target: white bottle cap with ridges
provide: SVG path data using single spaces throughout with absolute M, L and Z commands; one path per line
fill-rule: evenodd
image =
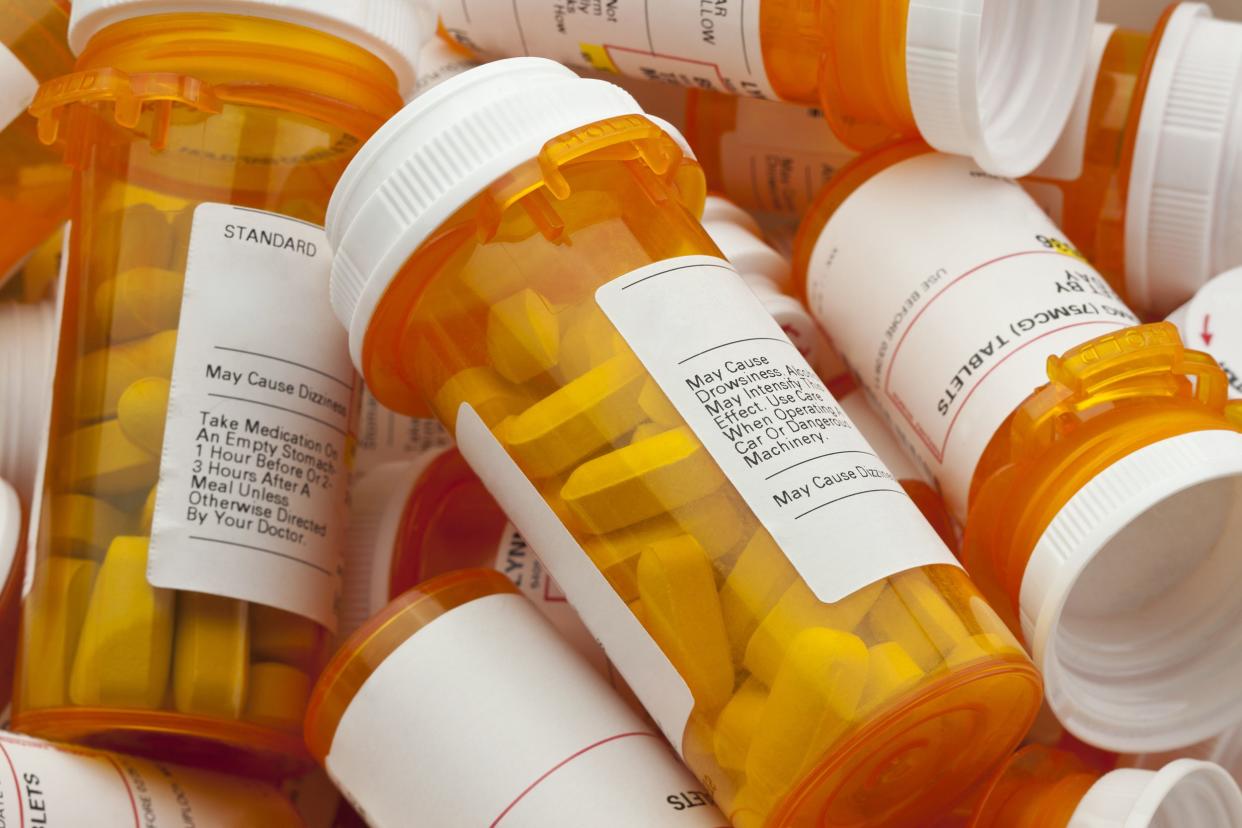
M 1212 275 L 1242 263 L 1242 23 L 1215 19 L 1205 3 L 1183 3 L 1173 12 L 1165 28 L 1148 81 L 1134 149 L 1126 209 L 1125 244 L 1126 278 L 1130 302 L 1140 311 L 1162 317 L 1191 297 Z
M 336 314 L 349 331 L 350 350 L 355 364 L 361 367 L 364 335 L 381 297 L 408 258 L 449 217 L 506 172 L 537 156 L 548 141 L 571 130 L 608 118 L 643 114 L 639 105 L 626 91 L 606 82 L 581 78 L 560 64 L 542 58 L 515 58 L 491 63 L 463 73 L 421 94 L 375 133 L 350 163 L 334 192 L 327 213 L 326 229 L 335 254 L 331 281 L 331 301 Z
M 0 303 L 0 477 L 12 482 L 28 507 L 32 501 L 33 488 L 49 412 L 56 334 L 55 308 L 51 301 L 37 304 Z
M 972 157 L 987 173 L 1018 178 L 1033 171 L 1051 153 L 1069 117 L 1076 96 L 1066 93 L 1077 88 L 1086 65 L 1098 0 L 909 0 L 905 59 L 909 96 L 918 129 L 926 141 L 939 151 Z
M 1237 688 L 1242 687 L 1242 559 L 1237 542 L 1242 533 L 1242 433 L 1222 428 L 1165 438 L 1130 453 L 1089 479 L 1054 516 L 1033 549 L 1020 584 L 1019 609 L 1025 639 L 1044 678 L 1046 701 L 1068 731 L 1085 742 L 1117 753 L 1144 753 L 1169 750 L 1215 736 L 1242 722 Z
M 1073 813 L 1066 828 L 1234 828 L 1242 825 L 1242 792 L 1226 771 L 1213 763 L 1185 759 L 1176 761 L 1157 771 L 1122 769 L 1106 774 L 1090 788 Z
M 80 53 L 90 39 L 107 26 L 128 19 L 166 14 L 211 13 L 256 17 L 291 23 L 329 33 L 363 48 L 383 60 L 397 76 L 400 91 L 404 94 L 413 87 L 416 63 L 422 46 L 435 33 L 437 1 L 432 0 L 73 0 L 67 40 L 75 53 Z

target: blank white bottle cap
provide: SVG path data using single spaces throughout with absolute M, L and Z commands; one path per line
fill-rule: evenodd
M 52 381 L 56 330 L 54 302 L 33 304 L 0 303 L 0 478 L 10 480 L 26 503 L 30 503 L 50 401 L 50 389 Z
M 360 46 L 384 61 L 397 77 L 400 92 L 405 93 L 412 89 L 420 47 L 435 33 L 438 3 L 431 0 L 73 0 L 68 33 L 69 46 L 79 55 L 90 38 L 109 25 L 132 18 L 166 14 L 211 13 L 256 17 L 281 21 L 319 30 Z
M 1066 828 L 1234 828 L 1242 824 L 1242 792 L 1235 781 L 1220 767 L 1212 763 L 1185 759 L 1176 761 L 1157 771 L 1124 769 L 1110 772 L 1092 786 L 1077 807 Z
M 1173 12 L 1165 28 L 1149 79 L 1134 149 L 1126 211 L 1125 241 L 1126 281 L 1131 302 L 1138 310 L 1162 317 L 1191 297 L 1212 275 L 1242 263 L 1242 125 L 1242 24 L 1213 18 L 1208 4 L 1184 2 Z
M 1018 178 L 1033 171 L 1053 149 L 1070 115 L 1075 96 L 1066 92 L 1076 89 L 1085 69 L 1098 0 L 910 0 L 907 24 L 906 63 L 910 102 L 919 131 L 927 142 L 942 152 L 971 156 L 987 173 Z
M 1019 606 L 1024 635 L 1044 679 L 1047 702 L 1068 731 L 1089 744 L 1120 753 L 1143 753 L 1172 749 L 1217 735 L 1242 721 L 1238 690 L 1242 683 L 1242 562 L 1237 539 L 1242 536 L 1242 433 L 1212 429 L 1164 439 L 1125 456 L 1086 483 L 1055 516 L 1032 551 L 1022 582 Z

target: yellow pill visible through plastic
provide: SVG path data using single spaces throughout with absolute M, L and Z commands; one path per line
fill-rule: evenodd
M 745 759 L 758 727 L 768 695 L 767 688 L 760 682 L 752 678 L 747 679 L 725 706 L 718 717 L 714 730 L 713 746 L 716 758 L 725 769 L 741 774 L 745 772 Z
M 237 719 L 242 713 L 246 695 L 249 648 L 247 603 L 237 599 L 182 590 L 177 599 L 176 625 L 173 668 L 173 698 L 176 709 L 185 713 Z
M 135 444 L 154 455 L 159 455 L 162 446 L 170 391 L 170 381 L 162 378 L 144 378 L 133 383 L 122 393 L 117 406 L 117 419 L 124 434 Z
M 867 679 L 860 702 L 860 709 L 870 711 L 884 704 L 894 701 L 917 685 L 925 673 L 903 648 L 896 642 L 885 642 L 869 648 L 869 665 Z
M 306 672 L 314 672 L 323 653 L 326 631 L 322 626 L 309 619 L 281 609 L 252 603 L 250 609 L 251 657 L 257 661 L 279 662 L 297 667 Z
M 117 341 L 130 340 L 176 327 L 180 314 L 184 277 L 181 272 L 157 267 L 142 266 L 125 270 L 112 279 L 101 284 L 96 292 L 94 309 L 98 334 L 101 338 Z
M 312 685 L 308 674 L 294 667 L 282 663 L 260 662 L 251 664 L 249 674 L 249 686 L 244 714 L 246 720 L 285 731 L 300 732 Z
M 438 417 L 446 424 L 455 424 L 461 404 L 468 401 L 485 423 L 498 423 L 507 417 L 515 415 L 527 407 L 529 401 L 518 388 L 487 367 L 474 367 L 458 372 L 440 387 L 432 403 Z
M 151 336 L 95 350 L 84 355 L 78 363 L 78 388 L 75 397 L 78 419 L 108 418 L 116 415 L 118 403 L 123 392 L 135 382 L 146 377 L 170 378 L 175 354 L 177 335 L 175 331 L 163 331 Z
M 39 576 L 26 603 L 22 627 L 23 651 L 37 656 L 37 669 L 22 669 L 20 690 L 22 707 L 33 709 L 64 706 L 67 701 L 69 679 L 98 568 L 94 561 L 53 555 L 39 562 Z
M 720 591 L 721 606 L 732 650 L 737 661 L 741 663 L 751 637 L 762 619 L 764 619 L 798 577 L 796 571 L 767 531 L 760 528 L 743 550 Z
M 51 497 L 49 530 L 54 556 L 102 558 L 113 538 L 118 535 L 125 533 L 128 520 L 126 515 L 104 500 L 80 494 L 58 494 Z
M 150 488 L 156 482 L 159 462 L 158 457 L 135 443 L 126 436 L 117 420 L 108 420 L 101 423 L 81 428 L 71 433 L 65 441 L 63 455 L 67 460 L 57 468 L 58 482 L 62 488 L 79 492 L 108 495 L 119 495 Z
M 533 290 L 525 289 L 492 305 L 489 312 L 486 337 L 489 360 L 502 377 L 516 383 L 523 383 L 548 372 L 558 363 L 560 345 L 558 319 L 546 301 Z

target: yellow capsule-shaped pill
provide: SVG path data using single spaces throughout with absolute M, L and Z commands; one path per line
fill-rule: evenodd
M 258 662 L 250 664 L 249 685 L 243 718 L 254 723 L 290 732 L 300 732 L 306 707 L 309 700 L 312 684 L 310 675 L 296 668 L 282 663 L 266 662 Z
M 744 661 L 748 670 L 769 685 L 774 681 L 792 643 L 808 628 L 825 628 L 849 633 L 856 629 L 884 591 L 883 581 L 873 584 L 833 604 L 821 603 L 803 582 L 797 580 L 783 594 L 771 611 L 761 621 L 747 644 Z
M 951 606 L 927 574 L 921 571 L 910 571 L 891 578 L 890 583 L 892 588 L 903 601 L 930 639 L 940 652 L 946 654 L 971 637 L 957 611 Z
M 656 436 L 670 429 L 666 426 L 652 422 L 649 422 L 638 425 L 630 436 L 630 444 L 637 443 Z
M 689 535 L 653 544 L 643 552 L 638 565 L 638 587 L 647 629 L 686 681 L 699 706 L 709 713 L 719 710 L 728 701 L 734 686 L 735 672 L 726 638 L 710 562 L 702 547 Z
M 166 694 L 171 663 L 175 591 L 152 587 L 147 579 L 148 538 L 123 535 L 113 540 L 96 577 L 75 655 L 70 684 L 70 697 L 75 705 L 143 708 L 152 709 L 161 707 Z
M 122 431 L 132 442 L 154 455 L 159 455 L 162 447 L 170 392 L 170 381 L 162 378 L 149 377 L 137 381 L 129 386 L 118 401 L 117 418 Z
M 80 428 L 70 433 L 63 443 L 63 461 L 57 465 L 58 483 L 61 488 L 73 491 L 109 495 L 121 495 L 149 488 L 156 482 L 159 461 L 157 456 L 134 443 L 123 432 L 116 419 Z
M 67 702 L 69 680 L 98 567 L 94 561 L 53 555 L 39 562 L 32 592 L 25 602 L 22 626 L 22 648 L 28 662 L 34 669 L 22 669 L 20 691 L 23 708 L 34 709 L 64 706 Z
M 684 421 L 672 403 L 653 379 L 648 379 L 640 390 L 638 399 L 640 407 L 648 419 L 656 423 L 671 428 L 684 425 Z
M 246 602 L 227 597 L 184 591 L 177 598 L 176 625 L 173 659 L 173 698 L 176 709 L 184 713 L 236 719 L 241 716 L 246 699 L 249 641 L 247 628 L 248 612 Z
M 802 632 L 791 644 L 772 685 L 747 757 L 746 766 L 748 781 L 762 791 L 782 792 L 828 749 L 855 721 L 868 670 L 868 650 L 862 640 L 853 634 L 825 628 L 813 628 Z
M 327 633 L 324 627 L 305 617 L 273 607 L 251 603 L 250 608 L 251 657 L 257 661 L 285 663 L 309 673 L 316 671 L 323 656 Z
M 565 333 L 560 346 L 558 376 L 564 381 L 572 380 L 603 363 L 625 349 L 624 341 L 605 315 L 595 304 L 591 303 L 571 312 L 566 324 Z
M 55 494 L 50 500 L 48 528 L 54 555 L 77 557 L 102 558 L 113 538 L 126 532 L 128 523 L 128 517 L 105 500 L 78 494 Z
M 766 617 L 797 578 L 797 572 L 766 530 L 760 528 L 746 545 L 720 590 L 720 600 L 727 633 L 735 660 L 741 663 L 751 637 L 762 619 Z
M 442 422 L 452 425 L 456 423 L 458 412 L 462 403 L 469 403 L 485 423 L 497 423 L 524 410 L 530 403 L 529 398 L 516 386 L 504 379 L 491 368 L 479 366 L 462 370 L 449 379 L 438 391 L 433 400 L 433 408 Z
M 746 757 L 759 726 L 761 716 L 768 698 L 768 689 L 753 677 L 746 680 L 725 706 L 716 721 L 713 737 L 713 745 L 716 758 L 725 769 L 740 774 L 744 774 Z
M 924 671 L 930 672 L 942 661 L 943 655 L 929 639 L 904 602 L 891 587 L 886 587 L 867 617 L 867 624 L 876 640 L 897 642 Z
M 641 365 L 633 355 L 625 354 L 613 358 L 530 406 L 520 414 L 501 423 L 497 435 L 526 473 L 537 480 L 556 475 L 585 460 L 630 432 L 643 418 L 637 404 L 637 393 L 644 374 Z
M 96 241 L 92 248 L 92 256 L 96 266 L 108 272 L 119 272 L 138 267 L 170 267 L 172 258 L 173 230 L 164 213 L 150 203 L 139 203 L 104 214 L 97 219 L 94 234 Z
M 859 705 L 861 710 L 870 711 L 894 701 L 915 687 L 926 674 L 898 642 L 885 642 L 869 647 L 869 663 L 867 679 Z
M 979 660 L 998 656 L 1025 657 L 1024 651 L 1012 638 L 992 633 L 986 633 L 973 636 L 957 645 L 944 660 L 949 668 L 957 668 Z
M 158 267 L 142 266 L 122 271 L 112 279 L 100 284 L 94 298 L 94 312 L 99 338 L 114 342 L 130 340 L 176 327 L 180 315 L 184 278 L 181 272 Z
M 492 305 L 489 311 L 486 334 L 486 341 L 489 359 L 499 374 L 514 383 L 523 383 L 549 372 L 558 363 L 560 344 L 559 324 L 556 315 L 542 296 L 530 289 L 524 289 Z
M 572 472 L 560 494 L 571 511 L 592 533 L 601 534 L 627 527 L 678 508 L 714 492 L 725 483 L 724 475 L 695 436 L 685 427 L 678 427 L 643 441 L 620 448 L 581 465 Z
M 146 377 L 170 378 L 174 359 L 177 335 L 175 331 L 163 331 L 151 336 L 92 351 L 84 355 L 78 364 L 75 400 L 77 417 L 82 420 L 106 419 L 116 415 L 118 403 L 123 392 L 135 382 Z

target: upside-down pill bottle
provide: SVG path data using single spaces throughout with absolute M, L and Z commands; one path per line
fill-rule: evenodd
M 1130 305 L 1143 314 L 1162 317 L 1184 302 L 1213 275 L 1242 264 L 1242 201 L 1236 196 L 1242 185 L 1242 23 L 1215 19 L 1207 3 L 1172 4 L 1152 34 L 1097 25 L 1088 69 L 1069 126 L 1052 154 L 1027 184 L 1077 247 L 1105 274 Z
M 466 569 L 436 577 L 399 597 L 346 641 L 322 674 L 307 712 L 305 732 L 310 751 L 372 828 L 409 826 L 412 814 L 425 825 L 525 825 L 558 828 L 588 824 L 602 828 L 726 828 L 726 822 L 707 794 L 675 757 L 659 733 L 644 723 L 578 655 L 503 575 L 492 570 Z
M 393 0 L 192 2 L 81 0 L 73 5 L 69 40 L 80 53 L 75 73 L 44 84 L 32 105 L 43 139 L 62 141 L 76 178 L 72 227 L 41 514 L 31 521 L 38 536 L 27 579 L 14 727 L 20 731 L 208 765 L 278 773 L 311 763 L 299 736 L 302 716 L 334 619 L 346 512 L 347 449 L 354 378 L 345 337 L 336 335 L 327 296 L 329 250 L 320 225 L 333 184 L 363 140 L 401 105 L 400 91 L 413 80 L 412 56 L 431 27 L 417 4 Z
M 30 508 L 46 421 L 53 371 L 56 331 L 54 306 L 51 302 L 24 304 L 0 302 L 0 478 L 10 481 L 17 489 L 25 505 Z
M 796 262 L 812 311 L 904 440 L 934 474 L 953 516 L 965 525 L 963 562 L 987 597 L 1021 629 L 1043 675 L 1050 704 L 1067 729 L 1088 743 L 1117 752 L 1168 748 L 1219 733 L 1242 717 L 1231 677 L 1241 677 L 1242 559 L 1235 554 L 1242 510 L 1242 412 L 1227 405 L 1225 376 L 1209 356 L 1183 347 L 1172 324 L 1132 327 L 1139 321 L 1017 183 L 985 174 L 968 161 L 904 144 L 864 158 L 832 180 L 800 232 Z
M 840 140 L 862 149 L 894 136 L 919 136 L 942 151 L 972 156 L 981 166 L 997 174 L 1022 175 L 1037 167 L 1054 145 L 1072 106 L 1072 97 L 1046 91 L 1076 87 L 1085 63 L 1097 0 L 760 0 L 744 3 L 674 0 L 657 5 L 629 0 L 583 7 L 556 4 L 552 9 L 539 0 L 464 0 L 444 4 L 440 18 L 449 36 L 478 53 L 495 56 L 531 55 L 552 58 L 571 66 L 750 97 L 819 106 Z
M 300 828 L 304 823 L 289 802 L 274 788 L 260 782 L 192 768 L 161 763 L 77 745 L 50 743 L 24 735 L 0 731 L 0 748 L 6 759 L 6 772 L 0 775 L 0 792 L 9 824 L 24 826 L 70 825 L 97 828 L 128 828 L 132 826 L 195 825 L 240 828 Z
M 1211 279 L 1185 304 L 1173 312 L 1167 320 L 1177 326 L 1184 341 L 1208 353 L 1219 363 L 1227 378 L 1230 398 L 1242 399 L 1242 268 L 1236 268 Z
M 411 414 L 429 404 L 454 433 L 459 449 L 541 559 L 655 721 L 737 826 L 904 824 L 948 803 L 1018 740 L 1039 706 L 1039 681 L 1004 628 L 766 310 L 696 221 L 704 200 L 701 170 L 625 92 L 545 60 L 528 58 L 492 63 L 445 82 L 409 105 L 363 149 L 336 190 L 329 214 L 335 308 L 350 331 L 353 355 L 381 402 Z
M 73 71 L 74 58 L 65 40 L 70 4 L 64 0 L 10 0 L 3 5 L 3 19 L 0 23 L 0 227 L 0 285 L 15 274 L 24 257 L 55 230 L 67 218 L 70 172 L 62 166 L 58 154 L 42 144 L 37 136 L 35 120 L 24 113 L 40 84 Z
M 1228 828 L 1242 823 L 1242 791 L 1223 769 L 1213 763 L 1184 759 L 1148 770 L 1119 769 L 1103 774 L 1071 754 L 1036 745 L 1018 751 L 950 817 L 935 824 L 935 828 L 1162 828 L 1166 826 L 1195 826 L 1199 828 Z

